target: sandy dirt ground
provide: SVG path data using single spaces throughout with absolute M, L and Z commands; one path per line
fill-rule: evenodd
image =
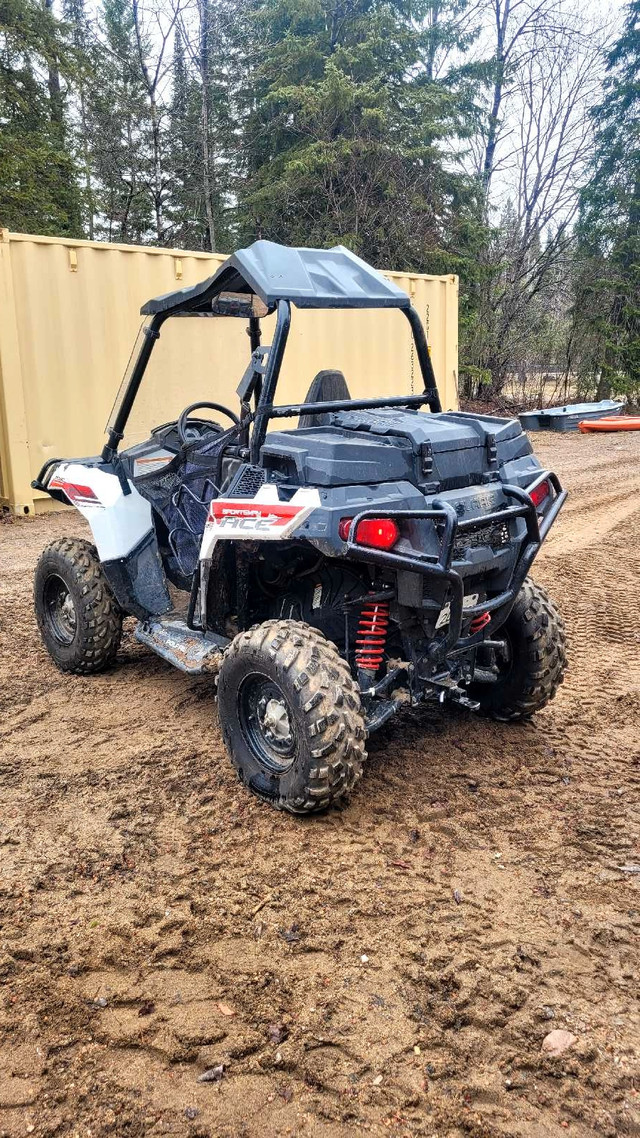
M 256 801 L 238 783 L 221 744 L 209 679 L 184 677 L 137 645 L 128 629 L 115 669 L 98 678 L 67 678 L 56 671 L 39 643 L 31 603 L 32 573 L 39 551 L 53 536 L 83 532 L 78 516 L 68 513 L 0 525 L 0 1135 L 170 1135 L 251 1138 L 274 1135 L 345 1136 L 610 1136 L 640 1133 L 639 1011 L 640 849 L 640 436 L 543 436 L 536 438 L 537 452 L 564 479 L 572 495 L 535 569 L 563 610 L 570 634 L 570 671 L 557 699 L 529 725 L 502 726 L 453 709 L 410 710 L 373 741 L 365 777 L 346 809 L 300 821 Z M 558 1059 L 541 1052 L 542 1040 L 553 1029 L 568 1029 L 578 1040 Z M 202 1073 L 217 1068 L 218 1081 L 199 1082 Z

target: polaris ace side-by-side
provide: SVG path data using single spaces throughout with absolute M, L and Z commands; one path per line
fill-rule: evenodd
M 258 796 L 294 812 L 316 811 L 346 796 L 361 775 L 367 737 L 404 705 L 449 700 L 508 721 L 530 717 L 553 697 L 566 669 L 563 623 L 548 595 L 528 578 L 530 567 L 567 496 L 554 473 L 541 468 L 517 420 L 442 411 L 424 330 L 407 294 L 346 249 L 294 249 L 260 241 L 234 255 L 206 282 L 147 302 L 139 351 L 133 354 L 107 427 L 107 441 L 100 457 L 47 461 L 33 486 L 75 506 L 89 523 L 94 541 L 59 539 L 44 549 L 35 574 L 35 607 L 43 641 L 59 669 L 80 674 L 100 672 L 115 659 L 125 615 L 137 617 L 136 638 L 184 671 L 217 673 L 218 709 L 223 738 L 239 776 Z M 275 399 L 293 308 L 400 309 L 408 320 L 425 390 L 416 395 L 352 399 L 341 372 L 319 372 L 302 404 L 276 404 Z M 167 319 L 187 316 L 246 320 L 251 352 L 235 410 L 210 401 L 186 406 L 177 420 L 157 426 L 147 440 L 120 451 L 125 428 L 154 346 Z M 271 345 L 261 344 L 261 317 L 276 313 Z M 296 428 L 268 429 L 276 420 L 298 416 Z

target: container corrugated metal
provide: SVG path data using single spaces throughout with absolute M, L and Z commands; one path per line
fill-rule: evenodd
M 104 427 L 141 322 L 138 309 L 149 298 L 206 279 L 225 260 L 219 255 L 32 236 L 0 230 L 0 498 L 16 512 L 30 513 L 48 506 L 51 500 L 30 490 L 30 482 L 47 458 L 92 455 L 102 448 Z M 407 320 L 400 311 L 294 311 L 290 335 L 278 392 L 278 402 L 302 400 L 316 372 L 324 367 L 343 370 L 353 397 L 405 394 L 423 387 Z M 151 427 L 176 417 L 187 404 L 201 397 L 237 407 L 235 389 L 249 359 L 248 339 L 239 320 L 169 320 L 152 357 L 128 427 L 126 444 L 147 436 Z M 408 293 L 425 325 L 443 407 L 457 410 L 457 277 L 388 273 Z M 263 342 L 268 343 L 274 317 L 264 321 Z

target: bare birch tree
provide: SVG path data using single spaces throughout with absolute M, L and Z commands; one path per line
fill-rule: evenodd
M 508 224 L 499 225 L 486 251 L 486 270 L 480 299 L 476 351 L 490 378 L 490 394 L 501 392 L 514 356 L 516 341 L 526 340 L 526 322 L 533 303 L 554 280 L 554 270 L 571 245 L 580 189 L 593 142 L 589 111 L 597 97 L 601 72 L 600 37 L 587 34 L 579 25 L 579 11 L 557 0 L 490 0 L 495 22 L 494 74 L 478 172 L 483 182 L 487 220 L 509 207 Z
M 164 162 L 165 152 L 164 123 L 167 115 L 165 94 L 170 74 L 169 48 L 181 13 L 191 0 L 135 0 L 131 0 L 136 42 L 140 68 L 148 100 L 151 128 L 151 175 L 150 190 L 153 206 L 157 242 L 162 245 L 165 235 L 165 219 L 164 214 L 168 185 Z

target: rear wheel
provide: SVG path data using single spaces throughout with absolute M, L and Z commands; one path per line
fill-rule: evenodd
M 479 674 L 488 678 L 483 682 L 474 681 L 469 690 L 470 697 L 479 702 L 481 711 L 499 720 L 514 721 L 531 717 L 552 699 L 563 680 L 566 667 L 566 639 L 563 620 L 546 590 L 528 578 L 519 593 L 510 615 L 494 638 L 500 647 L 479 649 L 477 663 Z
M 109 590 L 94 546 L 82 539 L 60 539 L 46 547 L 37 564 L 34 582 L 34 598 L 37 621 L 43 641 L 54 662 L 62 671 L 80 674 L 97 673 L 107 668 L 116 656 L 122 634 L 122 612 Z
M 240 779 L 260 797 L 296 814 L 321 810 L 344 798 L 360 778 L 366 753 L 364 749 L 365 729 L 358 691 L 348 667 L 334 646 L 316 630 L 299 621 L 271 620 L 237 636 L 226 654 L 219 673 L 218 696 L 219 717 L 224 741 Z

